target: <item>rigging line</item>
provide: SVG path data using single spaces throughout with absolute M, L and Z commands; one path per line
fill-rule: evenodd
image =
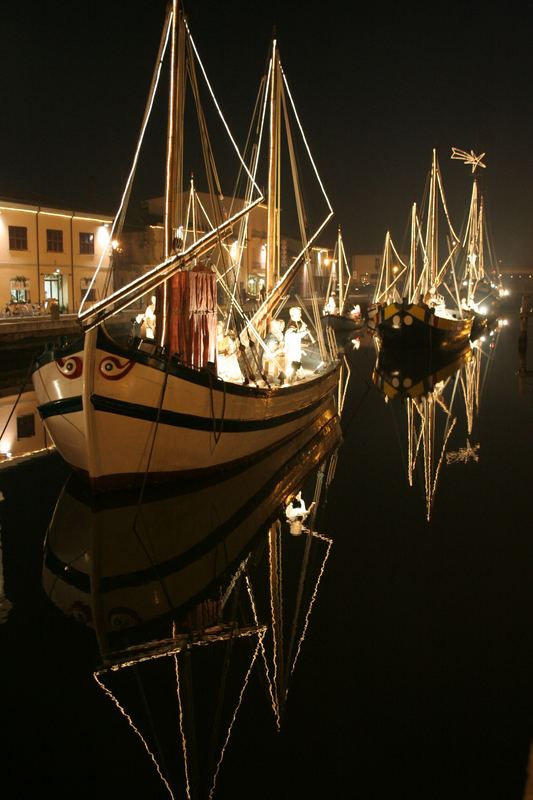
M 261 197 L 262 194 L 247 166 L 242 157 L 239 149 L 233 137 L 224 117 L 214 94 L 198 52 L 193 38 L 190 31 L 186 20 L 184 20 L 185 28 L 186 28 L 189 40 L 205 80 L 207 86 L 218 113 L 240 161 L 249 178 Z
M 291 662 L 297 631 L 297 624 L 303 600 L 303 595 L 304 587 L 308 573 L 312 540 L 312 535 L 307 535 L 306 537 L 298 586 L 290 640 L 287 652 L 287 665 L 292 674 L 294 663 L 291 668 Z M 312 529 L 316 520 L 316 510 L 318 506 L 324 478 L 324 464 L 322 464 L 318 472 L 313 500 L 313 513 L 309 522 L 309 527 Z
M 264 131 L 268 100 L 268 90 L 270 79 L 270 61 L 267 75 L 262 76 L 247 136 L 244 152 L 248 152 L 249 144 L 252 140 L 252 133 L 255 125 L 257 132 L 257 140 L 250 145 L 251 155 L 251 169 L 256 179 Z M 243 247 L 247 237 L 249 218 L 247 214 L 242 220 L 239 229 L 239 262 L 242 262 Z M 228 315 L 234 312 L 235 296 L 239 296 L 240 305 L 242 306 L 242 297 L 237 282 L 233 290 Z M 245 191 L 245 202 L 250 202 L 253 194 L 253 179 L 248 179 L 248 184 Z M 241 170 L 239 170 L 233 194 L 237 195 L 237 188 L 240 178 Z M 244 317 L 242 309 L 238 312 Z
M 146 717 L 146 726 L 151 732 L 154 744 L 154 749 L 157 751 L 162 771 L 168 774 L 169 772 L 164 751 L 161 745 L 159 733 L 155 725 L 150 706 L 140 674 L 140 663 L 133 663 L 132 668 L 138 688 L 141 701 Z
M 133 161 L 120 202 L 119 207 L 114 219 L 109 240 L 112 241 L 117 231 L 124 221 L 125 210 L 129 199 L 142 145 L 158 87 L 163 62 L 172 26 L 173 11 L 169 9 L 163 30 L 151 84 L 149 95 L 142 122 L 140 135 L 134 155 Z M 97 276 L 102 266 L 107 250 L 104 246 L 98 264 L 85 294 L 81 299 L 78 315 L 83 311 L 85 301 L 95 282 Z M 106 288 L 110 285 L 111 277 L 111 269 L 106 278 Z
M 344 437 L 358 412 L 361 405 L 370 391 L 376 388 L 370 379 L 368 379 L 364 373 L 363 375 L 358 367 L 358 358 L 352 365 L 350 369 L 350 376 L 353 370 L 356 370 L 357 375 L 366 386 L 366 390 L 363 396 L 359 400 L 357 405 L 345 426 L 341 417 L 341 420 L 343 435 Z
M 304 242 L 307 238 L 308 223 L 307 216 L 303 202 L 303 192 L 301 184 L 296 154 L 288 112 L 285 93 L 281 92 L 281 100 L 285 125 L 292 177 L 301 238 Z
M 328 197 L 326 193 L 313 158 L 312 156 L 296 110 L 284 71 L 280 63 L 281 74 L 282 72 L 283 82 L 286 88 L 296 120 L 312 165 L 316 176 L 329 209 L 330 213 L 328 220 L 333 214 L 333 210 Z
M 300 654 L 301 649 L 308 627 L 312 610 L 317 597 L 319 584 L 322 578 L 327 560 L 328 560 L 333 543 L 332 539 L 311 531 L 309 537 L 317 537 L 327 542 L 327 548 L 311 599 L 307 611 L 301 636 L 299 641 L 297 650 L 291 670 L 291 675 L 293 674 Z M 284 698 L 287 699 L 288 687 Z
M 275 690 L 273 684 L 273 679 L 271 676 L 266 650 L 263 640 L 261 640 L 261 654 L 264 667 L 264 671 L 271 707 L 274 714 L 277 732 L 279 732 L 281 725 L 275 694 Z M 248 572 L 245 568 L 244 573 L 244 577 L 252 614 L 256 627 L 259 627 L 258 613 L 252 586 Z
M 222 217 L 222 201 L 223 193 L 209 136 L 208 129 L 201 101 L 199 88 L 193 59 L 190 57 L 188 61 L 188 71 L 193 95 L 197 112 L 197 117 L 200 134 L 205 167 L 206 167 L 206 177 L 208 181 L 210 190 L 209 195 L 212 202 L 213 213 L 216 217 L 216 211 L 218 210 L 220 220 Z M 218 202 L 218 208 L 215 204 L 215 196 Z
M 187 800 L 191 800 L 190 780 L 189 771 L 189 759 L 187 741 L 185 730 L 184 717 L 180 678 L 178 654 L 176 652 L 173 656 L 174 662 L 174 667 L 176 679 L 176 688 L 178 703 L 178 715 L 179 727 L 182 744 L 183 761 L 185 777 L 185 787 L 187 795 Z M 172 631 L 174 639 L 175 637 L 175 622 L 173 622 Z
M 237 705 L 234 711 L 233 716 L 228 727 L 226 738 L 222 748 L 219 760 L 217 764 L 213 778 L 213 782 L 209 794 L 209 800 L 213 799 L 217 779 L 224 756 L 236 718 L 242 702 L 243 697 L 249 681 L 250 676 L 265 635 L 266 629 L 261 630 L 263 631 L 258 631 L 258 641 L 248 670 L 246 674 L 244 683 L 239 696 Z
M 409 480 L 410 464 L 411 460 L 409 443 L 410 439 L 409 434 L 409 424 L 411 403 L 410 398 L 407 398 L 407 402 L 405 406 L 407 414 L 408 440 L 408 452 L 406 457 L 403 446 L 404 438 L 403 434 L 400 436 L 400 428 L 398 422 L 398 414 L 396 414 L 391 401 L 388 402 L 389 414 L 392 420 L 393 428 L 398 447 L 403 468 L 408 474 L 408 480 L 410 484 L 412 482 Z M 402 410 L 402 417 L 403 415 L 403 408 Z
M 224 657 L 221 671 L 217 701 L 214 714 L 214 717 L 211 728 L 211 733 L 209 745 L 209 752 L 207 757 L 208 763 L 208 775 L 216 763 L 216 757 L 215 750 L 218 746 L 217 737 L 217 731 L 220 730 L 225 692 L 228 680 L 230 661 L 235 642 L 235 629 L 233 629 L 232 634 L 225 643 L 224 652 Z
M 155 766 L 156 770 L 172 798 L 175 798 L 169 784 L 162 772 L 157 760 L 140 731 L 135 724 L 131 717 L 99 676 L 97 672 L 93 672 L 93 678 L 100 687 L 106 696 L 111 700 L 126 719 L 143 744 L 147 752 Z
M 146 467 L 143 478 L 135 511 L 135 515 L 132 524 L 132 531 L 145 554 L 152 567 L 167 601 L 169 609 L 172 610 L 172 604 L 170 596 L 167 590 L 165 580 L 161 577 L 157 567 L 151 555 L 146 548 L 141 534 L 138 530 L 137 525 L 141 509 L 144 499 L 144 494 L 146 489 L 148 476 L 161 414 L 169 373 L 170 359 L 167 359 L 166 367 L 159 405 L 156 419 L 154 423 L 154 431 L 151 443 Z
M 279 561 L 279 556 L 278 539 L 280 523 L 277 519 L 270 528 L 268 533 L 269 575 L 269 586 L 270 612 L 272 635 L 272 646 L 273 650 L 272 663 L 272 683 L 274 707 L 277 725 L 279 730 L 281 719 L 280 697 L 278 689 L 281 678 L 278 673 L 279 671 L 281 658 L 278 658 L 278 651 L 281 651 L 281 646 L 282 642 L 278 639 L 277 633 L 276 616 L 276 609 L 279 599 L 278 571 Z
M 205 118 L 201 101 L 194 63 L 191 55 L 188 64 L 188 68 L 192 90 L 195 101 L 205 168 L 211 202 L 213 216 L 219 225 L 227 218 L 222 199 L 223 195 Z M 225 269 L 226 264 L 222 238 L 218 231 L 215 247 L 218 247 L 219 256 Z M 190 42 L 188 48 L 190 52 Z
M 210 400 L 211 414 L 213 425 L 213 433 L 215 444 L 216 446 L 222 435 L 225 416 L 226 400 L 226 382 L 223 380 L 223 400 L 222 413 L 220 421 L 220 427 L 218 432 L 216 428 L 216 418 L 214 406 L 213 375 L 210 369 L 206 369 L 208 376 L 210 391 Z

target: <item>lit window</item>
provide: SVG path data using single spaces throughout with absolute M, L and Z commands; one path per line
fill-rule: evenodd
M 27 228 L 22 226 L 13 226 L 9 225 L 9 250 L 28 250 L 27 239 Z
M 46 233 L 47 241 L 47 252 L 63 252 L 63 230 L 47 229 Z
M 79 250 L 80 254 L 94 255 L 94 233 L 80 232 L 79 237 Z
M 26 303 L 30 302 L 29 281 L 23 276 L 19 276 L 10 280 L 10 298 L 12 303 Z

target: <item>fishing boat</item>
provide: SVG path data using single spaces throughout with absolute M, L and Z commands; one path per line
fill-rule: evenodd
M 231 147 L 245 189 L 227 203 L 220 184 L 200 88 L 200 78 L 208 79 L 180 5 L 174 0 L 167 13 L 135 158 L 111 232 L 111 240 L 119 241 L 141 147 L 165 59 L 170 61 L 168 149 L 165 157 L 164 260 L 122 286 L 111 277 L 109 293 L 97 302 L 86 297 L 79 310 L 80 339 L 63 348 L 51 347 L 38 358 L 32 378 L 45 425 L 61 456 L 97 490 L 168 481 L 233 469 L 298 433 L 320 415 L 336 391 L 341 366 L 332 342 L 323 334 L 317 310 L 315 334 L 310 333 L 305 362 L 279 365 L 284 380 L 273 381 L 262 367 L 269 325 L 279 313 L 299 272 L 307 268 L 310 249 L 333 214 L 308 146 L 282 69 L 277 42 L 273 41 L 266 75 L 262 78 L 256 107 L 259 124 L 249 126 L 256 134 L 247 160 L 236 146 L 217 102 L 214 107 Z M 298 195 L 301 248 L 287 265 L 281 255 L 281 147 L 288 139 L 294 192 L 301 191 L 301 179 L 296 162 L 295 142 L 299 134 L 324 210 L 324 217 L 311 228 Z M 265 199 L 257 186 L 267 185 L 266 298 L 253 314 L 246 313 L 239 295 L 240 257 L 246 241 L 249 216 Z M 195 189 L 190 192 L 191 201 L 185 203 L 183 185 L 186 130 L 183 126 L 187 79 L 198 115 L 197 149 L 200 142 L 210 205 L 207 209 Z M 124 319 L 131 319 L 131 307 L 143 298 L 150 305 L 155 334 L 123 340 Z M 232 340 L 232 352 L 218 350 L 218 337 Z M 281 136 L 291 114 L 297 121 L 287 138 Z M 297 322 L 301 337 L 306 334 L 306 323 Z M 208 83 L 207 100 L 214 101 L 214 92 Z M 260 170 L 263 164 L 268 169 L 264 185 Z
M 282 584 L 286 598 L 290 583 L 296 599 L 295 611 L 306 632 L 316 595 L 316 559 L 305 558 L 300 571 L 308 583 L 302 593 L 302 580 L 288 568 L 281 582 L 281 549 L 288 544 L 305 556 L 310 548 L 321 548 L 319 567 L 324 565 L 332 543 L 316 533 L 317 516 L 341 439 L 339 416 L 334 412 L 238 473 L 177 492 L 175 487 L 150 487 L 141 499 L 138 492 L 91 493 L 75 474 L 69 478 L 57 502 L 45 540 L 42 581 L 47 598 L 89 639 L 87 666 L 104 695 L 110 699 L 109 712 L 124 715 L 124 739 L 138 737 L 159 781 L 176 797 L 214 797 L 224 779 L 225 755 L 244 701 L 248 700 L 254 670 L 267 685 L 277 719 L 281 714 L 277 686 L 286 694 L 288 679 L 302 650 L 300 633 L 291 646 L 291 671 L 278 673 L 269 658 L 273 650 L 281 657 L 277 608 Z M 254 700 L 254 725 L 263 717 L 272 728 L 271 706 Z M 277 571 L 269 569 L 272 551 L 277 553 Z M 302 509 L 302 491 L 309 501 Z M 284 619 L 289 620 L 288 601 Z
M 476 155 L 473 151 L 469 152 L 453 147 L 451 158 L 462 161 L 471 167 L 473 176 L 471 196 L 457 269 L 460 285 L 461 301 L 463 308 L 473 313 L 473 321 L 471 339 L 477 339 L 496 323 L 500 312 L 501 299 L 506 295 L 501 280 L 494 246 L 487 222 L 484 195 L 479 189 L 479 177 L 476 170 L 487 167 L 483 160 L 486 154 Z
M 410 254 L 407 263 L 402 260 L 393 244 L 391 236 L 387 233 L 380 275 L 373 300 L 367 311 L 368 326 L 383 346 L 396 348 L 457 351 L 464 347 L 470 336 L 473 320 L 473 312 L 462 307 L 454 271 L 454 258 L 461 243 L 452 225 L 447 206 L 437 154 L 433 149 L 427 203 L 422 203 L 420 215 L 415 204 L 411 207 L 411 223 Z

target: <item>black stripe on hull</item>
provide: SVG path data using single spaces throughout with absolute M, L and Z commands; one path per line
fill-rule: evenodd
M 44 420 L 51 417 L 58 416 L 65 416 L 71 413 L 79 412 L 83 410 L 82 396 L 75 396 L 53 401 L 38 406 L 37 409 L 42 419 Z
M 287 414 L 265 419 L 255 419 L 251 420 L 205 417 L 171 411 L 154 407 L 126 402 L 98 395 L 91 395 L 91 402 L 96 411 L 104 412 L 152 422 L 157 421 L 161 424 L 193 430 L 233 433 L 245 433 L 274 428 L 291 422 L 314 411 L 322 404 L 323 398 Z

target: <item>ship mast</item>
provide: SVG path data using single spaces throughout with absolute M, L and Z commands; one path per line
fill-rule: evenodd
M 426 236 L 426 250 L 428 266 L 426 274 L 427 284 L 425 288 L 426 291 L 435 288 L 437 261 L 437 241 L 436 228 L 437 182 L 437 167 L 436 150 L 433 149 L 428 211 L 428 216 Z
M 266 292 L 268 297 L 271 292 L 276 281 L 279 277 L 279 245 L 280 225 L 279 202 L 279 170 L 280 126 L 281 122 L 279 114 L 281 83 L 280 67 L 277 52 L 277 43 L 274 39 L 272 49 L 272 54 L 270 84 L 270 128 L 268 178 L 267 234 L 266 273 Z
M 164 255 L 165 261 L 176 252 L 176 238 L 179 222 L 183 218 L 182 209 L 183 161 L 183 128 L 186 72 L 185 65 L 185 27 L 179 0 L 172 0 L 172 19 L 170 65 L 170 84 L 167 131 L 167 146 L 165 180 L 164 245 Z M 157 293 L 158 316 L 161 322 L 158 328 L 158 339 L 161 345 L 164 344 L 167 330 L 168 282 L 164 281 Z

